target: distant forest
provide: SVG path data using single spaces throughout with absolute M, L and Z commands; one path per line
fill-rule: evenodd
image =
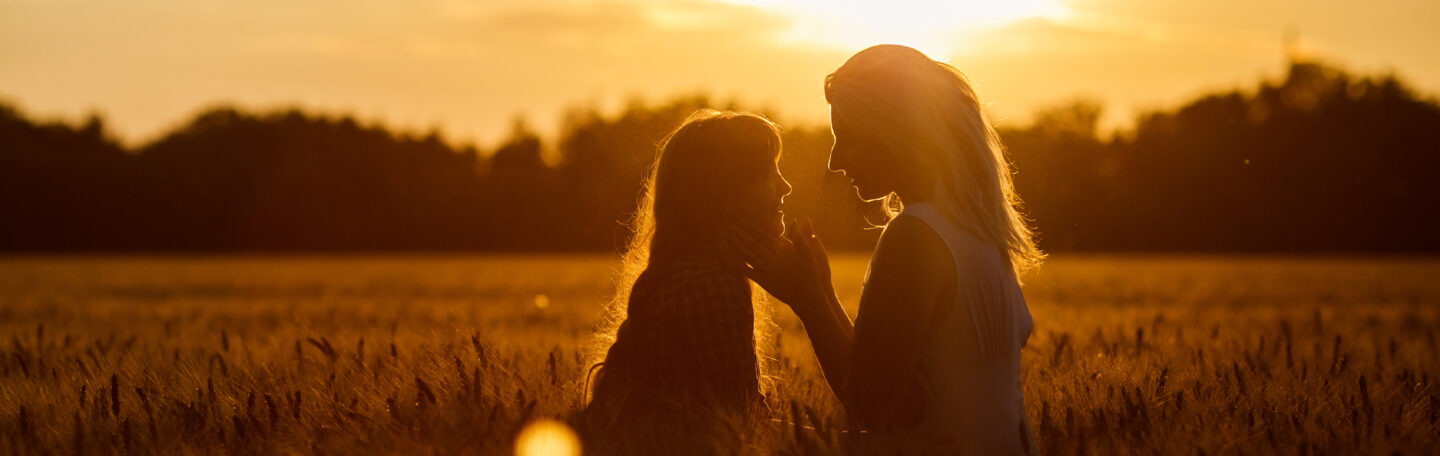
M 322 116 L 294 110 L 258 113 L 224 108 L 210 109 L 159 140 L 131 149 L 119 146 L 98 116 L 77 124 L 36 122 L 12 106 L 0 105 L 0 252 L 81 252 L 612 251 L 625 244 L 625 219 L 634 210 L 642 179 L 659 139 L 695 108 L 720 106 L 701 95 L 655 104 L 636 102 L 614 115 L 578 108 L 565 115 L 559 137 L 543 139 L 517 121 L 509 139 L 489 150 L 452 145 L 439 135 L 402 135 L 346 117 Z M 1048 251 L 1440 253 L 1440 186 L 1440 104 L 1391 76 L 1358 76 L 1318 62 L 1293 62 L 1283 80 L 1264 82 L 1254 89 L 1208 94 L 1172 110 L 1140 115 L 1132 129 L 1102 136 L 1096 129 L 1102 106 L 1082 100 L 1040 112 L 1029 125 L 1000 128 L 1015 166 L 1017 187 Z M 785 130 L 782 171 L 796 188 L 787 201 L 787 215 L 811 217 L 828 246 L 839 249 L 869 249 L 879 233 L 866 227 L 883 220 L 877 205 L 861 203 L 844 178 L 824 171 L 832 138 L 826 125 L 790 125 L 778 118 Z

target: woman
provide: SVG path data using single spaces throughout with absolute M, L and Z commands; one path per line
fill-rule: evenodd
M 624 259 L 621 281 L 600 333 L 601 345 L 609 345 L 603 361 L 593 368 L 592 398 L 582 418 L 592 452 L 629 454 L 712 451 L 733 452 L 738 442 L 712 431 L 743 429 L 743 424 L 724 420 L 743 419 L 764 400 L 764 358 L 756 353 L 773 329 L 761 306 L 755 305 L 750 282 L 736 266 L 734 256 L 718 248 L 727 229 L 742 223 L 760 226 L 764 234 L 778 237 L 783 231 L 781 203 L 792 187 L 779 174 L 780 138 L 777 125 L 754 114 L 704 110 L 694 113 L 665 140 L 652 168 L 641 205 L 631 224 L 634 235 Z
M 857 421 L 872 430 L 872 445 L 911 445 L 924 452 L 997 455 L 1035 452 L 1020 385 L 1020 352 L 1033 326 L 1016 278 L 1043 259 L 1021 214 L 999 138 L 982 113 L 981 105 L 962 72 L 906 46 L 880 45 L 859 52 L 825 80 L 835 139 L 829 166 L 851 178 L 863 200 L 884 199 L 890 218 L 873 255 L 853 325 L 832 289 L 825 252 L 807 221 L 794 240 L 752 231 L 736 233 L 736 247 L 747 255 L 749 277 L 795 310 L 807 330 L 827 380 Z

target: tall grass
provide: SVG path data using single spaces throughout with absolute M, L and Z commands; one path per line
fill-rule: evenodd
M 596 257 L 502 257 L 476 258 L 339 257 L 335 258 L 0 259 L 0 453 L 510 453 L 525 424 L 547 418 L 572 423 L 579 408 L 583 344 L 609 290 L 610 260 Z M 1440 262 L 1229 258 L 1060 257 L 1027 283 L 1026 292 L 1037 324 L 1024 355 L 1024 386 L 1030 417 L 1043 452 L 1050 454 L 1383 453 L 1426 454 L 1440 444 L 1436 326 L 1440 319 Z M 771 418 L 741 431 L 745 452 L 834 453 L 855 438 L 823 380 L 798 322 L 781 311 L 780 383 Z M 843 300 L 854 306 L 864 261 L 838 257 L 835 273 Z

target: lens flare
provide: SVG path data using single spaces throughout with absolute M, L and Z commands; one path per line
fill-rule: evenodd
M 539 419 L 528 424 L 519 434 L 516 441 L 515 450 L 516 456 L 578 456 L 580 452 L 580 444 L 577 436 L 566 424 L 550 419 Z

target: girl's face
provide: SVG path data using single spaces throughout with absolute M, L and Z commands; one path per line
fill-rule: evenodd
M 766 228 L 768 232 L 778 235 L 783 234 L 785 228 L 783 220 L 783 198 L 791 192 L 792 188 L 780 173 L 778 163 L 771 166 L 763 177 L 751 180 L 740 188 L 737 195 L 738 212 L 737 216 L 742 223 L 746 222 L 757 223 Z
M 833 171 L 838 171 L 849 177 L 858 194 L 862 200 L 869 201 L 882 198 L 898 190 L 902 183 L 898 172 L 890 161 L 884 159 L 888 154 L 882 153 L 886 146 L 878 138 L 865 134 L 863 130 L 852 125 L 853 120 L 846 117 L 840 107 L 832 104 L 831 109 L 831 124 L 834 141 L 828 167 Z

